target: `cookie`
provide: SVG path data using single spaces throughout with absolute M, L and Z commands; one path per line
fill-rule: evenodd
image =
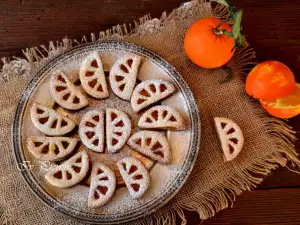
M 52 185 L 57 187 L 64 188 L 70 187 L 78 183 L 84 179 L 89 169 L 89 160 L 86 151 L 82 151 L 80 152 L 79 152 L 63 163 L 55 168 L 51 168 L 51 170 L 50 171 L 46 173 L 45 177 L 48 182 Z
M 135 86 L 137 76 L 141 58 L 140 56 L 131 54 L 133 55 L 127 55 L 120 59 L 115 63 L 111 69 L 109 77 L 111 87 L 114 93 L 119 97 L 125 100 L 130 100 L 133 91 Z
M 99 55 L 99 53 L 95 52 L 91 54 L 82 62 L 80 69 L 79 77 L 80 77 L 81 84 L 86 93 L 91 96 L 98 99 L 103 99 L 109 97 L 109 93 L 108 90 L 104 71 L 101 59 Z
M 30 113 L 31 117 L 31 119 L 35 127 L 42 132 L 47 135 L 54 136 L 60 136 L 68 133 L 72 131 L 76 125 L 74 121 L 63 115 L 59 113 L 54 110 L 42 105 L 37 103 L 33 103 Z
M 99 111 L 94 110 L 86 113 L 81 120 L 79 126 L 79 135 L 83 144 L 90 149 L 97 152 L 104 152 L 104 138 L 105 134 L 104 127 L 105 120 L 104 116 L 104 112 L 103 110 Z
M 135 199 L 139 198 L 143 195 L 144 195 L 148 188 L 149 188 L 150 182 L 150 176 L 148 171 L 143 164 L 143 163 L 136 159 L 132 157 L 128 157 L 120 160 L 117 163 L 118 168 L 123 179 L 126 185 L 128 190 L 131 197 Z
M 116 109 L 107 108 L 109 109 L 106 109 L 106 143 L 108 151 L 108 153 L 115 153 L 121 149 L 125 144 L 131 133 L 131 123 L 130 119 L 126 113 Z
M 64 108 L 71 110 L 78 110 L 88 105 L 88 101 L 87 99 L 79 89 L 79 88 L 74 85 L 69 79 L 66 74 L 60 71 L 59 71 L 51 75 L 50 82 L 50 91 L 51 95 L 55 102 L 59 103 L 58 104 Z
M 171 153 L 169 144 L 167 139 L 162 133 L 153 131 L 139 131 L 130 137 L 127 143 L 131 148 L 161 163 L 166 164 L 170 162 L 171 160 Z
M 88 207 L 93 208 L 103 206 L 108 203 L 113 196 L 115 192 L 116 188 L 116 177 L 114 173 L 110 168 L 105 165 L 100 163 L 96 163 L 93 167 L 92 169 L 91 176 L 91 181 L 88 198 Z
M 162 79 L 155 79 L 151 80 L 148 80 L 144 81 L 138 85 L 136 87 L 133 92 L 131 99 L 131 105 L 134 111 L 137 112 L 167 97 L 173 93 L 175 92 L 175 86 L 171 83 Z
M 69 155 L 73 152 L 79 140 L 77 138 L 59 137 L 55 137 L 35 136 L 31 136 L 33 137 L 28 137 L 27 142 L 28 150 L 37 158 L 41 160 L 50 161 L 59 161 L 63 159 Z
M 232 160 L 239 154 L 243 147 L 244 143 L 244 137 L 242 131 L 238 125 L 233 121 L 231 119 L 219 117 L 215 117 L 217 118 L 214 118 L 215 124 L 216 129 L 220 140 L 225 159 L 225 161 L 230 161 Z
M 162 129 L 181 130 L 186 130 L 187 126 L 186 127 L 186 123 L 183 118 L 177 110 L 168 106 L 164 106 L 160 105 L 161 106 L 155 106 L 151 108 L 144 113 L 139 120 L 138 125 L 140 128 L 149 129 Z

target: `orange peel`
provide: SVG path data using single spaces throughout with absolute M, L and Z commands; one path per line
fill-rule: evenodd
M 279 98 L 275 100 L 269 101 L 260 100 L 261 103 L 264 109 L 270 114 L 278 118 L 287 119 L 296 116 L 300 113 L 300 84 L 297 83 L 296 86 L 295 91 L 294 89 L 293 93 L 288 96 L 283 98 Z
M 260 99 L 268 101 L 277 99 L 278 98 L 283 98 L 288 96 L 294 91 L 296 83 L 295 78 L 293 73 L 287 66 L 280 62 L 274 61 L 266 61 L 261 63 L 254 67 L 247 77 L 246 84 L 246 90 L 247 94 L 257 99 Z

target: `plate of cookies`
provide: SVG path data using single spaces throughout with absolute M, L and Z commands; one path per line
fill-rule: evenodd
M 107 41 L 90 43 L 76 47 L 54 58 L 40 69 L 33 77 L 24 91 L 17 108 L 12 129 L 13 152 L 21 173 L 31 189 L 44 203 L 65 215 L 82 222 L 97 224 L 111 224 L 127 222 L 150 215 L 171 200 L 185 183 L 196 161 L 200 142 L 200 121 L 197 105 L 191 90 L 178 72 L 160 56 L 142 47 L 129 43 Z

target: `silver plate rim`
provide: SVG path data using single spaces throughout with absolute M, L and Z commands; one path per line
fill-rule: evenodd
M 159 55 L 143 47 L 131 43 L 115 41 L 95 41 L 97 42 L 88 43 L 77 46 L 55 57 L 44 65 L 41 69 L 35 72 L 22 94 L 15 113 L 12 128 L 12 149 L 14 158 L 17 166 L 24 163 L 25 159 L 22 153 L 21 132 L 22 117 L 28 101 L 35 86 L 38 80 L 44 73 L 44 72 L 68 56 L 74 54 L 87 48 L 93 48 L 97 49 L 106 48 L 122 48 L 147 57 L 151 59 L 166 70 L 176 84 L 182 91 L 189 107 L 191 126 L 191 134 L 192 138 L 190 142 L 190 146 L 189 153 L 184 163 L 183 168 L 179 176 L 176 177 L 176 181 L 181 182 L 174 185 L 158 199 L 151 204 L 148 208 L 131 213 L 121 218 L 115 217 L 109 217 L 105 218 L 101 217 L 97 217 L 81 211 L 67 207 L 54 200 L 37 182 L 35 182 L 29 170 L 20 170 L 22 176 L 33 193 L 47 206 L 53 208 L 65 216 L 67 216 L 81 222 L 97 224 L 114 224 L 128 222 L 147 216 L 153 213 L 170 201 L 178 192 L 186 182 L 195 164 L 200 147 L 201 125 L 198 107 L 192 91 L 188 85 L 183 79 L 181 75 L 177 72 L 175 68 Z

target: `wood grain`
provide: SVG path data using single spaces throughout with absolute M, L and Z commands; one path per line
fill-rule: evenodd
M 205 221 L 200 225 L 253 225 L 251 224 L 260 225 L 268 225 L 272 224 L 281 225 L 300 225 L 300 219 L 299 215 L 300 207 L 300 201 L 296 201 L 300 199 L 300 193 L 298 188 L 280 188 L 282 189 L 261 190 L 257 190 L 250 192 L 246 192 L 241 195 L 234 204 L 234 207 L 226 209 L 220 212 L 214 217 Z M 198 219 L 196 213 L 186 213 L 191 219 L 188 224 L 193 225 L 200 224 L 201 221 Z
M 49 40 L 59 40 L 66 36 L 79 39 L 84 35 L 105 30 L 116 24 L 132 22 L 149 13 L 154 17 L 159 17 L 163 11 L 170 11 L 184 2 L 183 0 L 125 0 L 121 1 L 115 0 L 91 0 L 87 1 L 73 0 L 0 0 L 0 57 L 20 55 L 22 49 L 43 44 L 47 44 Z M 241 1 L 231 0 L 230 2 L 244 9 L 243 27 L 248 40 L 256 51 L 259 60 L 279 60 L 286 64 L 295 72 L 297 82 L 300 82 L 300 27 L 299 23 L 300 17 L 300 1 L 296 0 L 275 1 L 267 0 L 245 0 Z M 267 177 L 257 190 L 245 193 L 237 198 L 233 208 L 227 209 L 219 213 L 213 218 L 201 223 L 205 225 L 230 224 L 279 224 L 300 224 L 299 214 L 300 208 L 300 182 L 299 175 L 291 172 L 285 168 L 280 168 Z M 297 137 L 300 137 L 300 116 L 290 120 L 290 124 L 294 127 Z M 197 224 L 201 222 L 195 213 L 186 212 L 188 219 L 188 224 Z M 297 141 L 296 147 L 300 153 L 300 142 Z
M 62 40 L 67 34 L 69 38 L 76 38 L 80 39 L 83 35 L 90 35 L 91 32 L 97 32 L 108 29 L 117 24 L 128 23 L 138 19 L 148 13 L 155 17 L 160 16 L 163 11 L 170 11 L 181 4 L 183 0 L 166 0 L 158 1 L 142 0 L 144 1 L 132 0 L 121 1 L 115 0 L 91 0 L 87 1 L 75 0 L 71 1 L 63 0 L 56 0 L 52 1 L 48 0 L 2 0 L 0 3 L 0 50 L 1 48 L 0 57 L 16 55 L 20 54 L 20 49 L 35 46 L 42 44 L 47 44 L 49 40 Z
M 298 21 L 300 17 L 299 13 L 300 5 L 300 1 L 295 0 L 275 1 L 261 0 L 263 1 L 255 0 L 248 0 L 244 1 L 235 1 L 237 6 L 245 9 L 244 14 L 243 23 L 244 31 L 249 41 L 255 48 L 259 60 L 278 60 L 283 62 L 289 66 L 295 73 L 300 70 L 300 27 Z M 300 75 L 296 78 L 300 83 Z

